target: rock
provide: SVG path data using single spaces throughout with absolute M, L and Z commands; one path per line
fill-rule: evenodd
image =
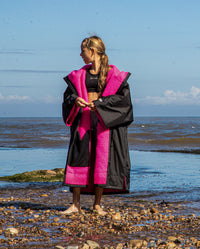
M 159 211 L 155 208 L 154 207 L 150 209 L 150 212 L 153 213 L 159 213 Z
M 138 218 L 136 217 L 141 216 L 136 212 L 132 212 L 133 219 L 134 218 Z
M 200 247 L 200 241 L 197 241 L 195 245 L 196 245 L 197 249 L 198 248 Z
M 142 240 L 140 240 L 134 239 L 136 240 L 131 240 L 129 243 L 131 248 L 132 247 L 139 248 L 143 246 L 146 246 L 147 244 L 147 242 Z
M 171 249 L 176 247 L 176 244 L 174 242 L 171 242 L 167 243 L 166 247 L 167 249 Z
M 76 245 L 70 245 L 72 246 L 67 246 L 66 249 L 78 249 L 78 246 Z
M 117 249 L 123 249 L 123 244 L 119 243 L 116 248 Z
M 81 231 L 75 235 L 78 237 L 84 237 L 85 233 L 82 231 Z
M 143 208 L 140 212 L 140 215 L 147 215 L 148 211 L 144 209 Z
M 87 240 L 87 244 L 90 245 L 88 246 L 94 249 L 100 248 L 99 244 L 97 242 L 89 240 Z
M 56 172 L 52 170 L 47 170 L 46 173 L 50 175 L 56 175 Z
M 120 221 L 121 219 L 121 214 L 118 212 L 112 215 L 112 220 L 115 221 Z
M 166 246 L 167 244 L 167 242 L 165 241 L 161 241 L 163 240 L 159 241 L 158 246 Z
M 89 249 L 89 245 L 85 243 L 83 246 L 83 247 L 80 248 L 82 249 Z
M 143 240 L 143 244 L 141 244 L 145 247 L 147 247 L 148 243 L 146 240 Z
M 178 243 L 182 243 L 181 242 L 177 237 L 173 236 L 169 236 L 167 240 L 170 242 Z
M 66 248 L 58 245 L 54 247 L 56 248 L 54 249 L 64 249 Z
M 18 230 L 16 228 L 10 227 L 11 228 L 7 228 L 5 232 L 7 234 L 5 235 L 9 235 L 13 236 L 18 235 Z
M 54 222 L 58 222 L 60 219 L 57 217 L 56 216 L 53 220 Z

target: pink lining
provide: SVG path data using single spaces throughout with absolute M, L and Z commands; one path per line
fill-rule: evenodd
M 76 107 L 75 103 L 66 121 L 66 125 L 69 126 L 71 126 L 76 116 L 77 115 L 80 108 L 81 107 Z
M 90 111 L 88 107 L 86 107 L 83 112 L 81 118 L 78 128 L 78 131 L 80 134 L 81 141 L 82 140 L 85 134 L 89 129 L 90 131 Z
M 79 97 L 83 98 L 87 103 L 88 101 L 88 95 L 85 83 L 86 73 L 86 69 L 91 67 L 91 65 L 86 65 L 79 70 L 75 70 L 71 72 L 68 76 L 69 80 L 72 82 L 76 89 L 78 93 Z
M 87 65 L 85 66 L 79 70 L 76 70 L 72 72 L 68 75 L 69 80 L 71 81 L 76 89 L 79 96 L 79 97 L 83 98 L 87 103 L 88 101 L 88 95 L 85 83 L 86 73 L 86 69 L 90 67 L 92 65 Z M 82 139 L 87 131 L 90 130 L 90 112 L 89 107 L 85 107 L 87 108 L 82 108 L 82 114 L 80 122 L 78 128 L 78 130 L 80 134 L 80 138 Z M 80 108 L 79 107 L 77 111 L 73 106 L 72 112 L 71 110 L 70 116 L 73 118 L 69 125 L 71 125 Z
M 87 185 L 88 183 L 89 167 L 74 167 L 67 165 L 67 170 L 65 178 L 65 184 L 82 185 Z
M 95 163 L 94 180 L 94 184 L 106 184 L 107 176 L 107 172 L 109 156 L 109 129 L 105 127 L 105 124 L 99 122 L 97 126 L 97 136 L 96 155 Z
M 116 66 L 112 65 L 110 65 L 111 68 L 108 74 L 107 79 L 107 84 L 105 89 L 102 95 L 103 97 L 115 94 L 126 77 L 128 73 L 123 71 L 119 71 L 119 70 Z
M 97 126 L 97 135 L 96 156 L 95 166 L 94 179 L 94 184 L 106 184 L 107 177 L 107 173 L 109 158 L 109 144 L 110 134 L 109 130 L 105 125 L 101 117 L 97 111 L 96 113 L 100 121 Z M 121 84 L 127 75 L 129 73 L 125 72 L 121 72 L 113 65 L 111 65 L 111 69 L 108 74 L 107 79 L 107 84 L 102 96 L 107 96 L 115 94 L 121 85 Z

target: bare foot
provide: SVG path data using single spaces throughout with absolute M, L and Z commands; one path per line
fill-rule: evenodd
M 94 205 L 93 208 L 93 210 L 97 212 L 99 215 L 104 216 L 108 213 L 104 211 L 103 210 L 100 205 Z
M 59 212 L 61 214 L 66 214 L 66 215 L 74 213 L 80 212 L 80 208 L 76 207 L 73 203 L 67 210 Z

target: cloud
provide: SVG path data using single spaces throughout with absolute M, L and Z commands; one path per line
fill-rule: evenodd
M 154 96 L 156 97 L 150 96 L 146 96 L 145 98 L 141 98 L 135 99 L 135 102 L 141 104 L 161 105 L 168 105 L 172 104 L 179 105 L 200 105 L 200 88 L 198 88 L 194 86 L 193 85 L 189 91 L 190 92 L 184 92 L 178 91 L 176 92 L 172 90 L 166 90 L 163 95 L 164 96 Z
M 61 103 L 62 102 L 62 98 L 59 96 L 56 97 L 54 96 L 49 95 L 42 100 L 47 104 L 52 104 Z
M 34 53 L 30 50 L 20 49 L 10 49 L 12 50 L 4 49 L 0 49 L 0 54 L 28 54 L 29 55 Z
M 66 74 L 70 72 L 71 71 L 62 70 L 64 71 L 60 70 L 27 70 L 11 69 L 4 69 L 0 70 L 0 72 L 5 73 L 34 73 L 38 74 L 36 73 L 41 74 Z
M 0 85 L 0 88 L 30 88 L 30 86 L 28 86 L 26 85 L 27 86 L 23 85 L 19 86 L 21 85 Z
M 13 95 L 3 96 L 1 92 L 0 93 L 0 102 L 26 102 L 31 100 L 29 96 L 25 96 Z
M 26 103 L 31 102 L 32 104 L 36 103 L 51 104 L 58 104 L 62 103 L 62 97 L 60 96 L 54 96 L 48 95 L 45 97 L 36 98 L 32 97 L 32 98 L 28 96 L 12 95 L 4 96 L 0 91 L 0 103 L 7 103 L 11 104 L 12 103 Z

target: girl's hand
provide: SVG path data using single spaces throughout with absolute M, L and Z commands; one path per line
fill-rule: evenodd
M 90 109 L 90 110 L 95 111 L 96 109 L 94 102 L 90 102 L 92 103 L 88 103 L 90 104 L 88 105 Z
M 83 99 L 79 97 L 76 99 L 76 103 L 75 103 L 77 107 L 82 107 L 83 108 L 90 105 L 88 104 L 90 103 L 88 103 Z

